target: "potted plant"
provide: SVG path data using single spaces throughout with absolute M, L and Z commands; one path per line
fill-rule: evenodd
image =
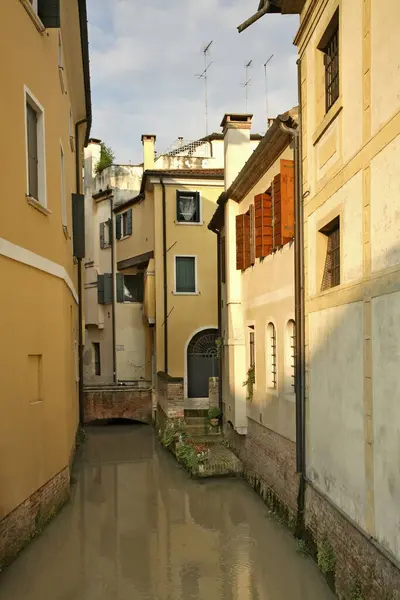
M 218 427 L 220 419 L 221 413 L 220 409 L 217 407 L 211 407 L 208 412 L 208 416 L 210 424 L 213 427 Z

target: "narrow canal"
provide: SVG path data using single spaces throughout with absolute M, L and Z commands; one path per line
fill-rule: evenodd
M 232 479 L 212 480 L 201 482 L 189 479 L 167 452 L 160 448 L 150 426 L 123 426 L 89 428 L 87 441 L 76 477 L 72 501 L 46 529 L 0 577 L 0 600 L 327 600 L 333 597 L 312 560 L 296 552 L 295 542 L 288 532 L 271 518 L 264 504 L 244 481 Z

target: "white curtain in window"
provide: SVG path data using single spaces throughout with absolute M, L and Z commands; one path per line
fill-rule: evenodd
M 179 199 L 179 210 L 185 221 L 191 221 L 193 218 L 196 211 L 196 199 L 193 195 L 193 197 L 184 197 Z

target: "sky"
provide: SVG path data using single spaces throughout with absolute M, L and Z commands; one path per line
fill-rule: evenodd
M 204 70 L 203 48 L 212 40 L 209 57 L 212 64 L 208 72 L 209 133 L 221 131 L 220 123 L 225 112 L 253 112 L 252 133 L 265 133 L 267 105 L 270 118 L 293 107 L 297 102 L 296 63 L 296 50 L 292 43 L 298 26 L 298 16 L 266 15 L 240 35 L 236 27 L 255 12 L 258 6 L 258 0 L 88 0 L 88 11 L 93 119 L 92 136 L 100 139 L 113 148 L 116 156 L 115 163 L 136 164 L 142 161 L 141 134 L 157 134 L 156 150 L 160 155 L 180 136 L 187 140 L 199 139 L 206 134 L 205 113 L 204 82 L 195 76 Z M 252 64 L 248 71 L 249 78 L 247 111 L 245 93 L 245 64 L 252 59 Z M 267 95 L 263 63 L 274 53 L 267 69 Z

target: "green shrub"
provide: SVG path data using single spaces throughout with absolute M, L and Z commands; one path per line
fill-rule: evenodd
M 208 415 L 209 419 L 211 419 L 220 418 L 221 414 L 221 409 L 220 411 L 219 407 L 211 407 L 208 411 Z

